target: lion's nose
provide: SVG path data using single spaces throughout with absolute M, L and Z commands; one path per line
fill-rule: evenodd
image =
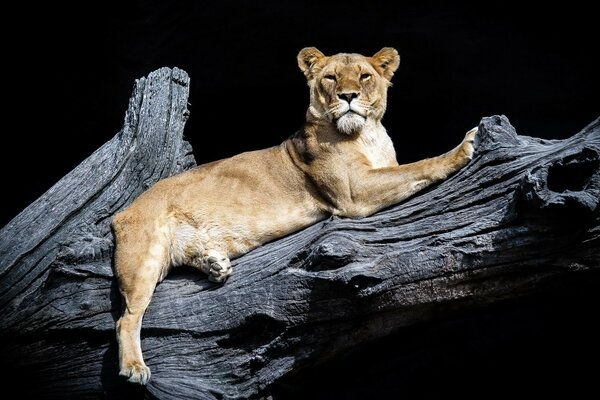
M 355 92 L 348 92 L 346 93 L 342 93 L 338 94 L 338 97 L 342 100 L 346 100 L 349 104 L 351 101 L 359 96 L 359 93 Z

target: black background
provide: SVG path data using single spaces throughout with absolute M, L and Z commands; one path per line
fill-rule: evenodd
M 576 133 L 600 114 L 597 15 L 573 1 L 527 9 L 523 2 L 433 3 L 389 1 L 300 2 L 264 1 L 153 1 L 129 2 L 81 2 L 81 7 L 53 2 L 9 11 L 3 16 L 20 27 L 4 32 L 4 127 L 1 163 L 3 186 L 0 227 L 120 130 L 134 80 L 164 66 L 183 68 L 191 76 L 190 116 L 185 133 L 200 163 L 280 143 L 302 124 L 308 101 L 308 88 L 296 64 L 296 54 L 304 46 L 316 46 L 327 54 L 350 51 L 370 55 L 384 46 L 396 47 L 403 58 L 390 93 L 384 123 L 396 145 L 400 163 L 436 155 L 453 147 L 484 116 L 505 113 L 520 134 L 560 139 Z M 568 290 L 566 285 L 524 302 L 512 303 L 435 323 L 347 356 L 347 360 L 316 369 L 280 387 L 284 396 L 319 392 L 313 382 L 334 380 L 323 393 L 329 398 L 350 398 L 364 390 L 394 399 L 405 393 L 428 395 L 450 393 L 474 393 L 484 388 L 509 392 L 513 381 L 525 386 L 526 394 L 547 394 L 573 387 L 594 389 L 585 361 L 600 354 L 589 332 L 595 332 L 588 312 L 594 309 L 592 290 Z M 335 371 L 345 370 L 361 371 L 349 379 L 335 380 Z M 431 349 L 410 352 L 410 346 Z

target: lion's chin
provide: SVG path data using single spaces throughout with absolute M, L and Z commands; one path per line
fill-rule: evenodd
M 336 122 L 337 129 L 342 133 L 349 135 L 352 135 L 360 132 L 364 126 L 366 122 L 366 118 L 354 112 L 348 112 L 340 117 Z

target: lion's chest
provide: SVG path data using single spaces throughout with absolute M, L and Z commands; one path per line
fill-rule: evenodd
M 380 126 L 381 127 L 369 127 L 360 133 L 359 140 L 361 151 L 366 158 L 370 161 L 372 168 L 381 168 L 396 165 L 396 156 L 393 144 L 390 138 L 384 128 Z

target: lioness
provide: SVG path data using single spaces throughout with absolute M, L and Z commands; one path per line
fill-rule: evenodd
M 123 314 L 116 324 L 121 374 L 133 382 L 147 384 L 151 372 L 144 362 L 140 344 L 142 318 L 156 286 L 174 266 L 190 265 L 206 273 L 211 281 L 223 283 L 232 272 L 230 259 L 238 257 L 263 244 L 306 227 L 332 215 L 347 217 L 363 217 L 394 204 L 463 167 L 471 159 L 476 128 L 469 131 L 460 145 L 444 155 L 405 165 L 398 165 L 393 144 L 381 122 L 386 106 L 388 87 L 401 59 L 394 48 L 384 48 L 371 57 L 354 54 L 325 55 L 313 46 L 301 50 L 297 57 L 298 64 L 307 79 L 310 90 L 310 102 L 304 126 L 279 146 L 240 154 L 230 158 L 206 164 L 159 182 L 140 196 L 125 210 L 117 214 L 112 222 L 116 238 L 115 269 L 124 303 Z

